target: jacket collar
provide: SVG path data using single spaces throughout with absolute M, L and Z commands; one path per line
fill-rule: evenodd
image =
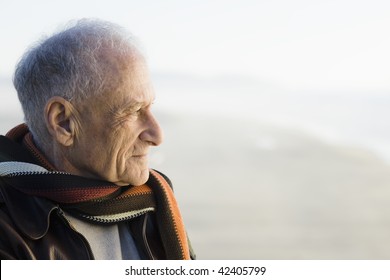
M 59 209 L 58 205 L 55 204 L 47 199 L 26 195 L 5 183 L 3 179 L 0 176 L 0 193 L 3 201 L 6 205 L 11 217 L 20 231 L 30 238 L 33 239 L 38 239 L 42 237 L 46 234 L 49 227 L 50 219 L 50 214 L 54 211 Z M 32 163 L 36 163 L 35 159 L 21 144 L 14 141 L 7 135 L 9 137 L 0 136 L 0 145 L 1 149 L 0 154 L 0 162 L 14 160 Z M 14 137 L 14 139 L 19 137 Z
M 50 214 L 55 211 L 60 211 L 59 206 L 46 199 L 27 195 L 5 184 L 0 184 L 0 190 L 3 200 L 6 205 L 10 215 L 17 228 L 25 235 L 31 239 L 36 240 L 42 238 L 48 231 L 50 223 Z

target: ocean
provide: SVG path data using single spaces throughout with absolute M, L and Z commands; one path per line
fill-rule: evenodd
M 329 143 L 355 146 L 371 150 L 384 159 L 390 160 L 390 127 L 387 122 L 390 116 L 390 91 L 327 91 L 314 89 L 310 91 L 288 90 L 274 85 L 262 84 L 250 79 L 227 78 L 210 79 L 205 81 L 186 78 L 184 82 L 175 84 L 172 76 L 170 83 L 156 75 L 158 92 L 156 104 L 167 110 L 182 113 L 191 112 L 195 114 L 207 115 L 248 120 L 254 120 L 260 123 L 298 131 L 302 131 Z

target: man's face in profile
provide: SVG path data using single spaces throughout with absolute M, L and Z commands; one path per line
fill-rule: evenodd
M 159 145 L 162 141 L 162 132 L 151 111 L 151 107 L 154 100 L 154 95 L 145 63 L 142 58 L 131 58 L 128 63 L 119 62 L 114 68 L 111 73 L 107 73 L 108 77 L 113 77 L 110 88 L 105 94 L 82 101 L 76 113 L 81 130 L 76 133 L 77 137 L 70 153 L 68 159 L 81 175 L 104 180 L 120 185 L 140 185 L 145 183 L 149 177 L 148 156 L 150 146 Z

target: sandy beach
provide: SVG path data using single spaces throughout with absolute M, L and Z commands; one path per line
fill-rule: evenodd
M 241 121 L 225 118 L 215 118 L 185 115 L 178 116 L 161 113 L 159 117 L 166 134 L 166 142 L 153 153 L 152 165 L 168 174 L 172 178 L 192 242 L 200 259 L 390 259 L 390 166 L 370 152 L 362 149 L 331 145 L 297 131 L 291 131 L 247 121 Z

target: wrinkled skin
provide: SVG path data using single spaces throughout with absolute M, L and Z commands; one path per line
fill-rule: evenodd
M 75 104 L 66 103 L 64 107 L 68 111 L 69 119 L 65 116 L 63 122 L 57 121 L 61 126 L 72 133 L 72 138 L 65 141 L 57 136 L 60 145 L 54 148 L 53 161 L 56 168 L 78 175 L 108 181 L 121 186 L 126 185 L 140 185 L 145 183 L 149 178 L 148 155 L 150 146 L 158 146 L 162 141 L 162 132 L 158 123 L 152 113 L 151 108 L 155 97 L 143 59 L 138 58 L 129 61 L 129 63 L 118 63 L 119 66 L 112 70 L 113 73 L 108 73 L 113 79 L 112 86 L 103 95 L 87 99 Z M 55 131 L 52 135 L 59 135 Z

